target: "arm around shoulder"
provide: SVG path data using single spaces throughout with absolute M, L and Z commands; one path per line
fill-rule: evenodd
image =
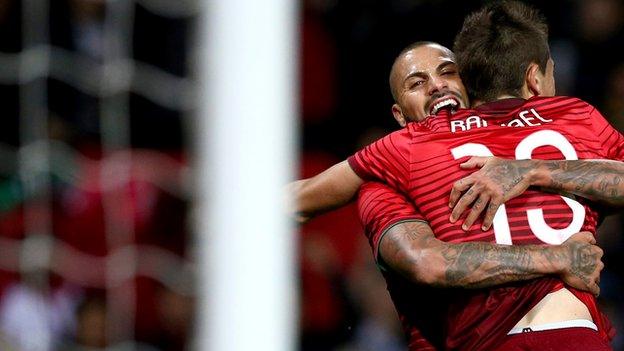
M 353 200 L 359 188 L 363 181 L 352 169 L 346 160 L 337 164 L 317 175 L 313 177 L 293 182 L 287 185 L 287 193 L 292 202 L 293 209 L 291 212 L 295 214 L 298 222 L 304 222 L 319 214 L 341 207 Z

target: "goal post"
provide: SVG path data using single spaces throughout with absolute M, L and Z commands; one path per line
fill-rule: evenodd
M 296 103 L 297 93 L 296 67 L 298 47 L 295 40 L 297 34 L 295 2 L 290 0 L 255 1 L 251 0 L 221 1 L 207 1 L 200 23 L 199 38 L 200 105 L 196 135 L 197 173 L 200 192 L 196 216 L 199 248 L 196 254 L 200 262 L 199 321 L 196 333 L 199 350 L 294 350 L 297 325 L 294 243 L 292 228 L 286 213 L 284 186 L 293 177 L 295 146 Z

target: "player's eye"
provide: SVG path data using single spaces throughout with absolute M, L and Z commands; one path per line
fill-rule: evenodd
M 441 73 L 443 76 L 448 75 L 453 75 L 457 73 L 457 71 L 456 70 L 448 69 L 450 70 L 445 70 Z
M 425 80 L 420 79 L 422 80 L 417 80 L 413 81 L 410 85 L 410 89 L 414 89 L 418 87 L 423 85 L 425 82 Z

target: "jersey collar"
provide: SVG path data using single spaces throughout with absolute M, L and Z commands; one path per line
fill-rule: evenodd
M 505 98 L 498 100 L 494 101 L 480 105 L 475 108 L 476 111 L 487 113 L 492 112 L 503 111 L 503 110 L 507 111 L 515 108 L 520 106 L 526 102 L 526 100 L 521 98 Z

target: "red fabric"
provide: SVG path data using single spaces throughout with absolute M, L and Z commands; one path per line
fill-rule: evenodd
M 417 212 L 409 200 L 385 184 L 376 182 L 368 182 L 361 185 L 358 197 L 358 208 L 360 217 L 375 258 L 377 261 L 380 240 L 385 232 L 394 225 L 404 220 L 423 220 L 423 215 Z M 402 322 L 404 330 L 408 337 L 408 346 L 410 351 L 429 351 L 437 349 L 430 340 L 431 336 L 425 336 L 421 331 L 422 325 L 416 317 L 422 314 L 422 310 L 414 311 L 408 308 L 396 308 Z M 413 301 L 420 298 L 427 299 L 424 289 L 416 288 L 411 284 L 400 277 L 396 277 L 388 272 L 383 272 L 384 276 L 387 280 L 390 294 L 396 307 L 413 305 Z M 430 326 L 436 326 L 432 319 L 427 319 L 426 324 Z M 442 329 L 442 324 L 438 323 L 437 328 Z M 442 317 L 441 310 L 438 317 Z M 437 345 L 441 345 L 439 339 Z
M 595 231 L 599 215 L 585 200 L 578 200 L 583 209 L 575 215 L 581 220 L 579 228 L 572 226 L 574 214 L 571 208 L 559 194 L 542 193 L 532 189 L 505 204 L 508 221 L 498 222 L 508 228 L 509 237 L 499 228 L 496 236 L 493 229 L 483 232 L 478 221 L 466 232 L 461 229 L 461 220 L 452 225 L 448 220 L 451 209 L 447 206 L 451 185 L 474 170 L 460 170 L 459 165 L 477 152 L 508 158 L 563 159 L 565 154 L 582 159 L 610 158 L 622 160 L 624 138 L 590 105 L 576 98 L 560 97 L 545 98 L 537 97 L 529 100 L 511 99 L 483 105 L 477 110 L 463 110 L 451 115 L 446 110 L 419 123 L 414 123 L 373 143 L 349 158 L 349 163 L 359 176 L 368 180 L 380 180 L 407 194 L 428 222 L 439 239 L 450 242 L 480 241 L 495 242 L 510 238 L 513 244 L 561 243 L 577 230 Z M 521 317 L 547 294 L 561 287 L 559 280 L 546 278 L 487 290 L 467 291 L 448 301 L 451 307 L 448 322 L 447 348 L 461 350 L 477 349 L 482 350 L 492 349 Z M 611 330 L 597 310 L 594 297 L 589 294 L 572 290 L 589 308 L 603 338 L 607 339 Z M 540 227 L 535 218 L 545 223 Z M 568 233 L 560 232 L 568 227 Z M 534 221 L 530 222 L 529 211 Z
M 505 336 L 523 316 L 527 314 L 542 298 L 551 292 L 560 288 L 563 284 L 556 278 L 543 278 L 527 282 L 519 282 L 485 290 L 466 290 L 457 298 L 451 302 L 448 315 L 448 326 L 446 344 L 447 350 L 491 350 L 497 346 Z
M 395 224 L 402 221 L 409 220 L 424 220 L 424 216 L 418 212 L 408 199 L 403 195 L 398 193 L 393 189 L 383 183 L 375 182 L 368 182 L 363 184 L 360 188 L 358 196 L 358 208 L 360 217 L 375 258 L 377 261 L 380 240 L 384 232 Z
M 529 350 L 552 351 L 575 351 L 579 350 L 588 351 L 608 351 L 612 350 L 608 343 L 595 331 L 588 328 L 576 327 L 574 328 L 566 328 L 532 332 L 526 332 L 507 336 L 501 346 L 496 349 L 496 351 L 520 351 Z

